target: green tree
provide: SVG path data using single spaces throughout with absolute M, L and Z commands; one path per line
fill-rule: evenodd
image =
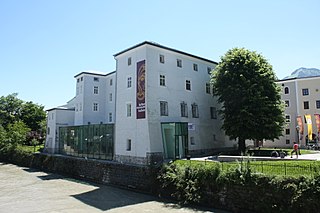
M 1 96 L 0 99 L 0 125 L 1 125 L 6 129 L 7 129 L 9 124 L 13 124 L 15 122 L 20 120 L 21 110 L 23 102 L 23 101 L 17 98 L 18 93 L 14 93 L 7 96 Z
M 220 111 L 223 119 L 223 128 L 230 139 L 238 139 L 239 151 L 245 153 L 245 140 L 249 139 L 254 140 L 261 140 L 265 139 L 272 140 L 281 136 L 285 120 L 283 113 L 284 109 L 280 94 L 280 89 L 276 83 L 276 77 L 273 71 L 272 67 L 262 55 L 242 48 L 235 48 L 228 51 L 225 55 L 221 57 L 221 61 L 212 73 L 211 80 L 215 93 L 218 97 L 218 101 L 223 105 Z
M 26 140 L 27 135 L 30 131 L 30 127 L 29 129 L 25 123 L 21 121 L 17 121 L 12 124 L 9 124 L 8 126 L 6 142 L 12 144 L 10 145 L 16 146 L 20 144 L 23 144 Z
M 34 103 L 30 101 L 31 102 L 26 102 L 22 104 L 21 111 L 21 115 L 20 117 L 23 122 L 33 131 L 37 131 L 42 130 L 43 126 L 43 120 L 44 122 L 46 118 L 46 114 L 44 110 L 44 106 L 39 105 Z

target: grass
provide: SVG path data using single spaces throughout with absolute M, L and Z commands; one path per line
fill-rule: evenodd
M 34 147 L 34 146 L 23 145 L 19 145 L 19 148 L 23 150 L 24 151 L 34 153 L 32 152 L 37 152 L 42 148 L 44 148 L 44 144 L 40 144 L 42 145 L 38 145 Z
M 220 163 L 222 162 L 208 161 L 196 161 L 177 160 L 175 163 L 186 166 L 220 166 L 221 170 L 224 171 L 235 169 L 237 168 L 242 169 L 249 167 L 253 173 L 259 173 L 268 175 L 285 176 L 314 176 L 315 174 L 320 172 L 320 162 L 316 161 L 301 161 L 303 160 L 295 161 L 296 160 L 288 161 L 254 161 L 232 162 L 226 162 Z

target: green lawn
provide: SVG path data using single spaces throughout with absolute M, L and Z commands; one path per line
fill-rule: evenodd
M 36 152 L 37 152 L 42 148 L 44 148 L 44 144 L 40 144 L 42 145 L 37 145 L 36 147 L 32 146 L 22 145 L 19 146 L 19 148 L 27 152 L 33 152 L 31 153 Z
M 264 174 L 268 175 L 287 176 L 312 176 L 320 172 L 320 161 L 303 161 L 301 160 L 297 161 L 293 160 L 289 161 L 255 161 L 233 162 L 226 162 L 220 163 L 222 162 L 208 161 L 198 161 L 190 160 L 192 161 L 181 160 L 177 160 L 176 163 L 187 166 L 214 166 L 212 167 L 219 166 L 223 172 L 228 170 L 237 168 L 241 169 L 250 168 L 252 172 Z

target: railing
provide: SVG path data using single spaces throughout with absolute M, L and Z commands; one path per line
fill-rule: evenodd
M 274 175 L 293 176 L 298 176 L 302 175 L 307 176 L 313 176 L 318 173 L 320 173 L 320 164 L 314 162 L 306 163 L 302 165 L 297 165 L 290 163 L 285 162 L 281 163 L 277 163 L 263 162 L 264 161 L 256 162 L 244 161 L 242 162 L 225 162 L 221 163 L 221 169 L 224 171 L 231 169 L 237 168 L 241 169 L 250 168 L 253 173 L 261 173 Z

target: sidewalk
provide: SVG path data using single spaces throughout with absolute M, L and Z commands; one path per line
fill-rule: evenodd
M 313 161 L 320 160 L 320 152 L 316 152 L 318 153 L 310 154 L 306 154 L 300 155 L 299 154 L 298 159 L 295 154 L 291 159 L 290 152 L 285 158 L 275 157 L 270 157 L 250 156 L 232 156 L 226 155 L 214 156 L 210 156 L 198 158 L 192 158 L 192 160 L 206 161 L 219 161 L 224 162 L 240 160 L 248 159 L 260 161 L 268 161 L 273 160 L 277 161 L 282 160 L 288 160 L 286 161 L 293 160 L 309 160 Z

